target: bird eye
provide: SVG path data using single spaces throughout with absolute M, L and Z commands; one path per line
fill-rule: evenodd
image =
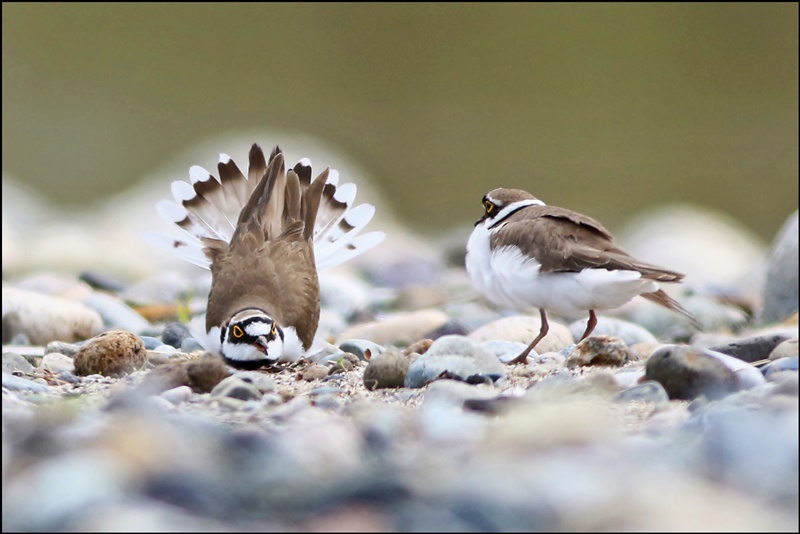
M 487 201 L 484 202 L 485 209 L 487 214 L 491 214 L 495 206 L 491 202 Z
M 274 336 L 278 335 L 277 334 L 277 330 L 276 325 L 277 324 L 273 323 L 271 331 L 271 335 Z
M 234 325 L 232 331 L 235 338 L 242 338 L 244 334 L 243 330 L 237 325 Z

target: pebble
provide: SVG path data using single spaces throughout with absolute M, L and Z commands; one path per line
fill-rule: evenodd
M 125 301 L 137 305 L 151 305 L 158 304 L 173 305 L 177 302 L 181 302 L 190 290 L 192 285 L 191 281 L 184 275 L 176 271 L 164 271 L 142 282 L 130 286 L 119 295 Z
M 97 311 L 103 319 L 105 327 L 110 328 L 124 330 L 136 334 L 142 334 L 150 329 L 150 324 L 147 320 L 117 297 L 109 294 L 97 292 L 93 292 L 87 298 L 83 299 L 83 303 L 89 307 Z
M 141 339 L 137 336 L 129 332 L 120 330 L 112 330 L 101 334 L 87 341 L 74 356 L 75 373 L 82 376 L 94 374 L 101 374 L 105 376 L 115 377 L 128 374 L 141 368 L 147 360 L 147 352 Z
M 526 344 L 518 342 L 498 340 L 488 340 L 480 343 L 480 346 L 487 350 L 499 359 L 502 363 L 507 363 L 514 359 L 527 348 Z M 528 358 L 529 363 L 538 357 L 538 352 L 534 349 L 529 353 Z
M 74 359 L 68 356 L 58 353 L 47 353 L 42 359 L 39 365 L 39 369 L 47 369 L 57 375 L 64 372 L 72 374 L 75 373 L 75 368 Z
M 746 362 L 754 362 L 769 358 L 772 351 L 780 344 L 790 337 L 786 334 L 767 334 L 743 339 L 721 345 L 711 347 L 711 350 L 735 357 Z
M 800 299 L 800 293 L 798 289 L 798 214 L 796 210 L 786 221 L 776 237 L 769 256 L 763 290 L 763 306 L 760 316 L 761 322 L 768 323 L 780 321 L 797 312 Z
M 649 380 L 630 388 L 616 393 L 612 399 L 613 402 L 623 402 L 640 401 L 651 402 L 657 405 L 664 404 L 669 402 L 669 396 L 665 389 L 659 382 L 653 380 Z
M 190 399 L 193 393 L 191 388 L 187 386 L 179 386 L 160 393 L 159 396 L 165 399 L 175 406 Z
M 701 350 L 688 346 L 667 345 L 654 352 L 646 362 L 645 380 L 654 380 L 660 383 L 668 393 L 670 399 L 682 399 L 691 400 L 701 395 L 705 395 L 708 399 L 718 399 L 735 392 L 739 390 L 739 384 L 735 375 L 726 365 L 719 360 L 705 354 Z
M 186 337 L 182 342 L 180 346 L 180 351 L 184 353 L 190 353 L 201 350 L 205 350 L 203 346 L 195 338 L 191 337 Z
M 622 339 L 609 335 L 592 335 L 579 342 L 567 357 L 565 363 L 566 367 L 591 366 L 622 366 L 631 361 L 636 361 L 636 356 Z
M 155 337 L 150 336 L 140 335 L 140 338 L 144 344 L 146 349 L 149 351 L 153 350 L 162 345 L 164 343 L 159 339 Z
M 11 352 L 4 352 L 2 355 L 2 373 L 19 373 L 29 375 L 33 372 L 33 366 L 21 355 Z
M 500 340 L 524 343 L 526 346 L 534 340 L 539 333 L 541 326 L 541 322 L 539 316 L 512 316 L 499 319 L 489 323 L 472 332 L 468 337 L 477 342 L 493 340 Z M 559 351 L 574 342 L 568 327 L 548 319 L 549 329 L 547 335 L 539 342 L 535 348 L 539 353 Z
M 300 371 L 299 378 L 306 381 L 311 381 L 321 379 L 329 375 L 329 368 L 325 366 L 317 364 L 312 363 Z
M 273 378 L 263 373 L 254 371 L 239 371 L 234 374 L 235 377 L 253 386 L 262 394 L 273 393 L 277 390 L 277 384 Z
M 226 377 L 230 374 L 227 367 L 221 358 L 214 356 L 204 356 L 199 358 L 183 361 L 172 362 L 157 366 L 146 374 L 140 385 L 143 390 L 148 393 L 159 393 L 183 385 L 190 387 L 196 393 L 209 393 Z
M 164 344 L 170 345 L 175 348 L 180 348 L 185 339 L 192 337 L 188 327 L 182 323 L 173 321 L 165 325 L 161 338 Z
M 768 359 L 773 360 L 784 358 L 798 357 L 798 337 L 784 340 L 776 346 L 769 354 Z
M 251 384 L 235 376 L 229 376 L 218 383 L 211 392 L 211 396 L 229 397 L 244 401 L 253 400 L 259 400 L 262 396 L 261 392 Z
M 47 344 L 44 351 L 44 354 L 54 353 L 58 353 L 63 354 L 67 356 L 74 357 L 82 347 L 83 343 L 77 344 L 66 343 L 57 341 L 54 341 Z
M 92 290 L 87 284 L 66 275 L 44 272 L 26 277 L 16 282 L 13 286 L 21 290 L 32 291 L 37 293 L 66 298 L 70 300 L 79 301 L 91 294 Z
M 51 392 L 51 388 L 49 386 L 24 378 L 20 377 L 4 372 L 2 374 L 2 386 L 11 390 L 24 391 L 28 391 L 38 393 L 47 393 Z
M 372 357 L 363 372 L 363 382 L 368 390 L 387 388 L 399 388 L 404 387 L 406 376 L 412 363 L 417 357 L 392 349 L 390 349 Z
M 87 284 L 92 288 L 111 292 L 115 293 L 119 293 L 125 290 L 126 284 L 120 280 L 112 276 L 94 271 L 83 271 L 78 275 L 78 279 Z
M 364 339 L 347 339 L 338 343 L 338 347 L 341 351 L 355 354 L 361 361 L 368 361 L 373 357 L 383 352 L 385 348 L 377 343 Z
M 64 298 L 46 295 L 5 286 L 2 291 L 3 317 L 11 313 L 15 314 L 19 322 L 19 329 L 26 334 L 33 344 L 44 345 L 54 340 L 72 342 L 89 338 L 100 332 L 103 326 L 102 318 L 97 312 L 81 303 Z
M 434 309 L 429 309 L 410 312 L 399 312 L 387 315 L 379 320 L 361 324 L 350 327 L 339 335 L 339 345 L 342 341 L 356 338 L 369 340 L 379 345 L 387 346 L 392 345 L 403 347 L 425 337 L 427 333 L 435 330 L 448 322 L 449 318 L 445 313 Z M 349 352 L 358 353 L 348 348 L 341 348 Z
M 655 336 L 644 328 L 631 322 L 621 319 L 603 316 L 598 316 L 597 324 L 591 335 L 604 335 L 613 336 L 622 339 L 626 345 L 631 346 L 637 343 L 657 343 Z M 586 327 L 586 319 L 581 319 L 570 324 L 569 329 L 574 339 L 578 340 L 583 333 Z
M 786 357 L 773 360 L 762 368 L 762 372 L 765 378 L 770 379 L 771 375 L 777 373 L 788 371 L 792 371 L 797 372 L 799 359 L 796 355 L 795 357 Z
M 410 366 L 404 382 L 405 387 L 414 388 L 422 388 L 428 383 L 441 377 L 455 378 L 472 383 L 493 382 L 505 376 L 505 370 L 503 364 L 491 353 L 482 347 L 475 341 L 465 336 L 445 336 L 436 340 L 425 353 L 416 359 Z

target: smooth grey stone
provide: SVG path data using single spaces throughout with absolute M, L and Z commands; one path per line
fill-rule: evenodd
M 163 343 L 170 345 L 176 348 L 180 348 L 185 338 L 192 336 L 187 326 L 179 322 L 173 322 L 175 321 L 169 323 L 165 326 L 161 336 Z
M 47 393 L 52 391 L 52 388 L 46 385 L 42 384 L 20 377 L 4 372 L 2 373 L 2 386 L 12 390 L 25 391 L 29 391 L 39 393 Z
M 139 305 L 162 304 L 172 305 L 176 302 L 184 300 L 185 295 L 190 291 L 191 283 L 184 274 L 175 271 L 162 272 L 151 278 L 137 284 L 131 286 L 121 293 L 121 297 L 127 302 L 131 302 Z
M 199 341 L 192 337 L 188 337 L 183 340 L 180 347 L 180 351 L 186 353 L 190 353 L 199 350 L 205 350 L 205 348 L 201 345 Z
M 419 357 L 411 364 L 404 382 L 404 387 L 415 388 L 423 387 L 428 383 L 441 377 L 454 378 L 473 383 L 478 383 L 486 381 L 493 382 L 505 376 L 505 369 L 503 364 L 490 352 L 482 347 L 476 342 L 464 336 L 445 336 L 436 340 L 424 354 Z
M 610 335 L 621 339 L 629 346 L 642 342 L 657 343 L 656 337 L 645 328 L 632 322 L 612 317 L 598 316 L 598 322 L 591 335 Z M 569 325 L 569 329 L 575 340 L 579 339 L 586 327 L 586 320 L 582 319 L 574 322 Z
M 120 293 L 125 289 L 126 285 L 125 283 L 111 276 L 93 271 L 84 271 L 79 274 L 78 279 L 84 282 L 94 289 L 110 291 L 114 293 Z
M 498 340 L 489 340 L 480 343 L 480 346 L 487 350 L 504 363 L 507 363 L 515 358 L 527 348 L 526 343 Z M 539 355 L 534 348 L 528 355 L 528 361 L 535 360 Z
M 231 376 L 224 379 L 216 385 L 211 392 L 211 396 L 223 397 L 227 397 L 243 401 L 252 400 L 259 400 L 262 396 L 261 392 L 254 386 L 234 376 Z
M 371 357 L 381 353 L 385 350 L 385 348 L 371 341 L 363 339 L 348 339 L 339 344 L 338 347 L 344 352 L 349 352 L 356 355 L 361 361 L 369 361 L 365 354 L 368 349 L 371 353 Z
M 170 354 L 180 352 L 176 348 L 170 345 L 164 344 L 162 344 L 152 349 L 154 352 L 158 352 L 168 354 Z
M 4 311 L 2 318 L 2 344 L 5 345 L 10 343 L 17 338 L 20 334 L 24 334 L 24 326 L 20 317 L 19 313 L 13 311 L 7 312 Z
M 277 386 L 275 380 L 266 374 L 254 371 L 238 371 L 233 376 L 245 382 L 254 386 L 257 390 L 263 394 L 266 393 L 272 393 L 277 390 Z
M 47 344 L 44 350 L 44 354 L 54 353 L 58 353 L 63 354 L 67 356 L 74 357 L 81 348 L 82 344 L 72 343 L 67 343 L 58 341 L 54 341 Z
M 798 357 L 798 340 L 797 336 L 779 343 L 770 353 L 769 359 L 774 360 L 786 357 Z
M 141 338 L 147 350 L 154 350 L 158 347 L 165 343 L 155 337 L 143 335 L 138 336 Z
M 434 340 L 447 335 L 460 335 L 465 336 L 470 333 L 471 330 L 460 321 L 456 319 L 450 319 L 442 326 L 424 335 L 423 337 L 429 339 Z
M 700 349 L 689 346 L 667 345 L 656 350 L 647 360 L 645 366 L 645 379 L 658 381 L 667 392 L 670 399 L 681 399 L 692 400 L 701 395 L 713 400 L 722 398 L 740 389 L 739 381 L 733 371 L 720 360 L 706 354 Z
M 762 372 L 766 378 L 770 378 L 772 374 L 779 373 L 777 372 L 791 371 L 798 372 L 798 362 L 800 358 L 796 357 L 786 357 L 784 358 L 780 358 L 771 362 L 762 368 Z
M 765 323 L 781 321 L 797 311 L 800 294 L 798 290 L 798 214 L 796 210 L 784 224 L 775 240 L 768 262 L 763 293 L 763 307 L 760 317 L 761 321 Z
M 102 318 L 105 326 L 111 328 L 125 330 L 134 334 L 141 334 L 149 328 L 150 324 L 147 320 L 117 297 L 104 293 L 94 292 L 82 301 L 84 304 L 98 312 Z
M 63 372 L 74 373 L 75 367 L 73 358 L 59 353 L 49 353 L 44 356 L 41 361 L 39 367 L 43 369 L 48 369 L 55 374 Z
M 636 386 L 619 392 L 613 396 L 611 400 L 615 402 L 644 401 L 652 402 L 656 404 L 663 404 L 669 402 L 669 397 L 663 386 L 658 381 L 647 381 Z
M 374 284 L 381 287 L 402 288 L 413 284 L 428 285 L 434 285 L 441 275 L 443 268 L 442 264 L 429 257 L 415 256 L 416 257 L 394 259 L 391 263 L 381 265 L 380 269 L 376 269 L 372 274 Z
M 746 362 L 753 362 L 769 358 L 771 352 L 781 343 L 790 338 L 787 334 L 780 333 L 778 334 L 772 334 L 762 335 L 735 341 L 725 344 L 712 347 L 710 349 L 739 359 Z
M 31 374 L 33 371 L 33 366 L 27 359 L 20 355 L 12 352 L 6 352 L 2 354 L 2 373 L 10 373 L 19 372 L 23 374 Z
M 103 330 L 103 319 L 97 311 L 78 301 L 38 293 L 5 286 L 2 290 L 3 315 L 16 314 L 19 321 L 15 335 L 23 331 L 35 345 L 44 345 L 54 340 L 71 341 L 90 338 Z

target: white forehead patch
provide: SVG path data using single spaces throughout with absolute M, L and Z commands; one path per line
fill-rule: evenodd
M 245 330 L 248 335 L 256 337 L 264 335 L 269 335 L 271 331 L 272 327 L 272 323 L 268 323 L 260 321 L 256 321 L 249 324 L 245 327 Z

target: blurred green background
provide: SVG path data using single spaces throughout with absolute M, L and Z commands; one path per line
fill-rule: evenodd
M 416 230 L 437 230 L 470 224 L 481 214 L 480 198 L 488 190 L 502 185 L 527 189 L 548 203 L 573 208 L 598 218 L 612 229 L 648 207 L 671 201 L 685 201 L 721 209 L 769 240 L 798 204 L 798 7 L 796 3 L 704 4 L 247 4 L 68 4 L 2 3 L 3 50 L 3 170 L 65 206 L 77 207 L 140 183 L 154 168 L 193 146 L 223 134 L 262 128 L 317 138 L 357 162 L 394 207 L 398 216 Z M 281 139 L 252 139 L 268 147 Z

